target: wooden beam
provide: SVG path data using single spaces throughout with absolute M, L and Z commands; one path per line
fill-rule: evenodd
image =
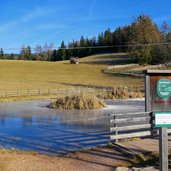
M 148 115 L 148 117 L 144 117 L 130 118 L 116 119 L 110 119 L 110 123 L 112 124 L 113 123 L 126 123 L 126 124 L 130 122 L 136 122 L 145 121 L 147 124 L 148 122 L 146 121 L 151 119 Z
M 111 140 L 122 139 L 131 138 L 135 137 L 139 137 L 150 136 L 151 135 L 151 131 L 145 131 L 141 132 L 131 133 L 127 134 L 129 133 L 117 135 L 111 135 L 110 138 Z
M 110 132 L 119 131 L 135 130 L 142 129 L 151 128 L 151 124 L 143 124 L 141 125 L 135 125 L 120 127 L 112 127 L 110 128 Z

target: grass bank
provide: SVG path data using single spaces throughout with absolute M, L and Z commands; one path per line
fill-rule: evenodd
M 80 65 L 73 65 L 69 64 L 69 61 L 61 62 L 52 62 L 30 61 L 26 61 L 4 60 L 0 60 L 0 66 L 1 70 L 0 75 L 0 90 L 11 90 L 34 89 L 46 89 L 50 88 L 53 89 L 58 88 L 81 87 L 108 87 L 125 86 L 123 85 L 132 86 L 138 86 L 143 85 L 143 80 L 136 78 L 121 77 L 108 74 L 104 74 L 102 71 L 109 65 L 116 65 L 122 63 L 127 63 L 131 60 L 124 54 L 106 54 L 102 55 L 96 55 L 80 59 Z

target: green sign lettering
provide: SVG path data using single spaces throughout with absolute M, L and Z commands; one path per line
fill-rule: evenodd
M 169 79 L 163 78 L 159 80 L 158 79 L 157 86 L 157 94 L 160 98 L 165 99 L 167 99 L 171 97 L 171 81 Z

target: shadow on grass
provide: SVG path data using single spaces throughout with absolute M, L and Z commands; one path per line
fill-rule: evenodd
M 98 57 L 93 59 L 89 58 L 91 59 L 87 61 L 81 61 L 80 64 L 86 64 L 101 65 L 122 65 L 127 64 L 134 63 L 134 60 L 133 60 L 126 55 L 121 55 L 123 56 L 117 55 L 112 55 L 114 56 Z
M 110 88 L 112 87 L 106 86 L 101 86 L 86 84 L 78 84 L 68 83 L 60 82 L 60 84 L 67 86 L 80 87 L 85 88 L 89 88 L 102 89 Z

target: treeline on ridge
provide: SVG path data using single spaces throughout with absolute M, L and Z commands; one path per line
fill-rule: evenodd
M 97 54 L 119 52 L 127 52 L 129 56 L 133 58 L 137 62 L 141 64 L 148 63 L 165 63 L 171 61 L 171 45 L 168 43 L 171 43 L 171 29 L 169 25 L 164 21 L 160 29 L 152 20 L 148 15 L 140 15 L 129 25 L 116 28 L 113 32 L 109 29 L 101 33 L 96 37 L 89 38 L 85 38 L 81 36 L 80 40 L 74 40 L 69 42 L 67 46 L 63 40 L 58 49 L 55 49 L 53 44 L 45 44 L 44 46 L 38 45 L 34 48 L 31 48 L 31 46 L 24 46 L 22 47 L 19 55 L 15 54 L 4 54 L 3 49 L 0 49 L 0 59 L 7 58 L 11 59 L 32 60 L 55 61 L 69 60 L 71 56 L 72 57 L 77 57 L 81 58 L 87 56 Z

